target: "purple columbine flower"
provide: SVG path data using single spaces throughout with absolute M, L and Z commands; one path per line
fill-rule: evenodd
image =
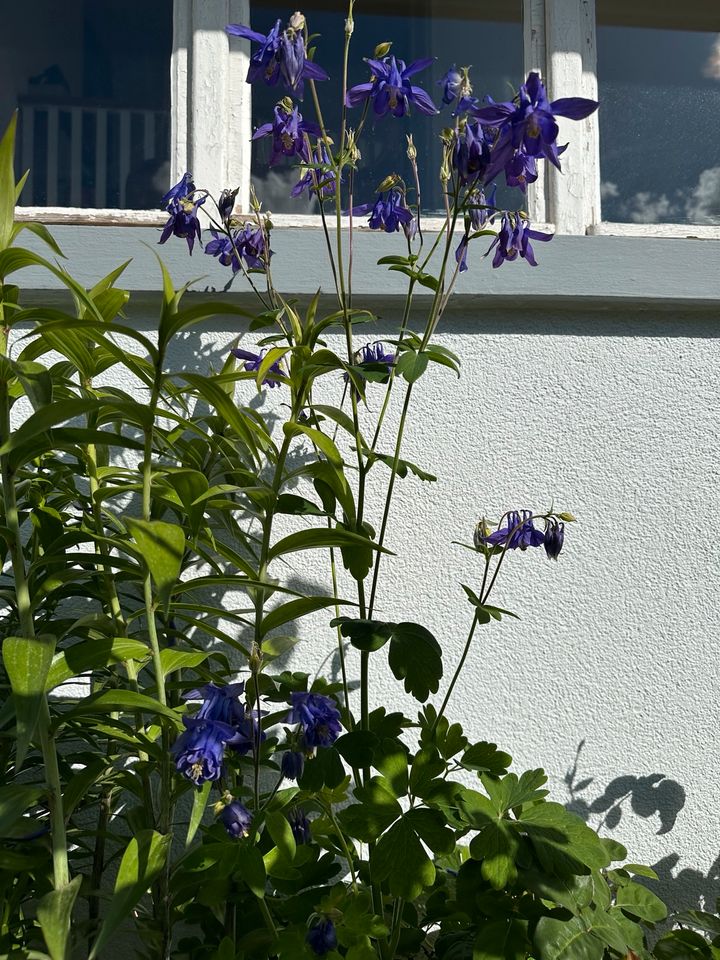
M 281 761 L 281 773 L 287 780 L 296 781 L 303 775 L 305 761 L 303 753 L 295 751 L 286 751 L 283 755 Z
M 593 100 L 577 97 L 563 98 L 550 102 L 538 72 L 530 72 L 524 85 L 520 86 L 517 96 L 512 102 L 494 103 L 476 109 L 474 113 L 481 123 L 499 128 L 500 134 L 493 150 L 493 168 L 489 180 L 511 159 L 517 149 L 521 148 L 525 155 L 532 157 L 544 156 L 560 169 L 559 156 L 561 151 L 556 142 L 559 130 L 556 120 L 558 116 L 576 120 L 584 119 L 597 109 L 598 103 Z
M 451 162 L 458 174 L 461 184 L 466 185 L 479 180 L 483 180 L 491 161 L 490 145 L 480 122 L 468 119 L 462 123 L 455 140 Z
M 235 731 L 231 725 L 220 721 L 183 717 L 183 722 L 186 729 L 173 744 L 171 751 L 178 771 L 198 786 L 205 782 L 218 780 L 223 774 L 223 758 L 225 744 L 234 736 Z
M 306 935 L 306 941 L 315 954 L 322 956 L 335 949 L 337 945 L 337 935 L 333 922 L 328 918 L 324 918 L 309 929 Z
M 244 710 L 242 718 L 234 724 L 235 732 L 233 737 L 228 741 L 227 746 L 240 755 L 245 755 L 255 750 L 266 738 L 266 733 L 262 730 L 261 721 L 262 714 L 256 708 L 252 708 L 248 705 Z
M 563 546 L 564 540 L 564 523 L 559 522 L 554 518 L 547 521 L 544 537 L 544 545 L 547 556 L 551 559 L 557 560 Z
M 304 91 L 304 80 L 328 80 L 328 74 L 322 67 L 307 59 L 303 36 L 304 18 L 300 21 L 295 14 L 284 31 L 281 28 L 280 18 L 265 36 L 241 24 L 228 24 L 225 29 L 229 35 L 243 38 L 259 44 L 260 48 L 254 53 L 251 59 L 246 81 L 250 83 L 260 80 L 269 86 L 275 86 L 282 77 L 287 88 L 302 99 Z
M 525 550 L 529 547 L 536 547 L 542 545 L 545 539 L 545 534 L 534 527 L 533 513 L 529 510 L 511 511 L 507 514 L 504 526 L 489 534 L 484 534 L 478 529 L 475 536 L 476 545 L 484 544 L 488 546 L 505 546 L 509 550 L 518 549 Z
M 352 209 L 353 215 L 362 216 L 370 213 L 368 225 L 371 229 L 381 229 L 387 232 L 396 232 L 402 227 L 403 231 L 411 238 L 414 234 L 414 217 L 406 205 L 403 191 L 395 187 L 383 193 L 379 193 L 375 201 L 357 206 Z
M 438 83 L 443 89 L 442 98 L 443 104 L 450 105 L 454 101 L 460 97 L 463 87 L 463 74 L 454 63 Z
M 248 809 L 238 800 L 233 800 L 225 805 L 219 816 L 220 819 L 228 833 L 232 838 L 237 839 L 248 835 L 252 819 L 252 815 Z
M 535 157 L 525 154 L 522 150 L 518 150 L 507 162 L 504 168 L 507 185 L 512 188 L 517 187 L 524 193 L 527 191 L 527 184 L 537 181 L 538 176 L 537 161 Z
M 288 723 L 299 724 L 300 739 L 306 754 L 312 755 L 317 747 L 327 747 L 332 745 L 341 732 L 340 714 L 333 700 L 329 697 L 319 694 L 307 692 L 293 692 L 291 696 L 291 710 L 288 716 Z
M 192 196 L 196 189 L 191 172 L 184 173 L 179 182 L 172 186 L 168 192 L 163 197 L 161 201 L 161 205 L 166 208 L 172 200 L 180 200 Z
M 364 345 L 355 355 L 355 364 L 366 369 L 365 377 L 371 373 L 376 375 L 369 378 L 381 383 L 387 383 L 395 361 L 395 354 L 386 350 L 382 341 L 376 341 Z M 349 382 L 349 375 L 345 372 L 343 376 L 344 382 Z
M 239 698 L 244 691 L 244 682 L 234 683 L 221 686 L 211 682 L 199 688 L 194 689 L 182 695 L 185 700 L 203 700 L 195 719 L 199 720 L 220 721 L 226 724 L 235 725 L 244 718 L 244 706 L 240 703 Z
M 502 218 L 500 230 L 488 249 L 488 255 L 494 247 L 495 251 L 492 263 L 493 268 L 497 268 L 507 261 L 513 261 L 520 257 L 524 259 L 532 266 L 537 265 L 530 239 L 546 242 L 552 240 L 553 235 L 531 229 L 528 221 L 516 214 L 511 217 L 506 212 Z
M 347 91 L 345 103 L 349 107 L 355 107 L 369 99 L 373 101 L 374 112 L 378 116 L 384 116 L 388 111 L 398 118 L 409 113 L 411 105 L 426 115 L 434 115 L 439 112 L 429 95 L 421 88 L 410 84 L 409 78 L 432 64 L 435 58 L 420 59 L 407 66 L 404 61 L 391 55 L 380 60 L 364 58 L 372 72 L 371 81 L 354 86 Z
M 235 357 L 245 361 L 244 365 L 244 369 L 250 372 L 259 370 L 264 354 L 264 350 L 258 354 L 239 348 L 232 348 L 230 352 Z M 278 360 L 271 366 L 265 379 L 262 381 L 263 385 L 273 388 L 280 385 L 280 381 L 276 380 L 271 374 L 283 375 L 283 371 Z
M 196 238 L 200 243 L 201 235 L 201 229 L 198 217 L 199 207 L 207 200 L 205 195 L 194 201 L 188 198 L 180 199 L 170 199 L 167 209 L 170 216 L 164 227 L 158 243 L 164 244 L 170 236 L 174 235 L 187 241 L 189 251 L 191 255 Z
M 221 193 L 218 202 L 218 210 L 222 220 L 226 222 L 232 215 L 239 188 L 234 190 L 224 189 Z
M 468 198 L 468 209 L 471 226 L 475 230 L 481 230 L 487 223 L 491 223 L 497 214 L 495 207 L 496 201 L 496 186 L 495 183 L 486 198 L 483 188 L 475 188 L 470 194 Z
M 289 814 L 288 818 L 293 835 L 297 844 L 307 844 L 311 842 L 312 838 L 310 826 L 310 822 L 302 809 L 298 807 L 293 809 Z
M 252 141 L 272 135 L 272 149 L 269 165 L 273 167 L 283 156 L 292 157 L 297 156 L 306 163 L 310 163 L 310 156 L 307 141 L 307 136 L 317 137 L 321 135 L 321 131 L 318 125 L 308 121 L 304 121 L 296 105 L 286 98 L 274 107 L 274 118 L 272 122 L 264 124 L 257 129 L 252 137 Z
M 334 197 L 336 192 L 336 174 L 334 170 L 326 168 L 332 164 L 324 142 L 318 140 L 314 153 L 314 158 L 318 166 L 311 162 L 307 171 L 291 190 L 290 196 L 294 198 L 298 197 L 307 189 L 309 193 L 317 193 L 322 199 Z

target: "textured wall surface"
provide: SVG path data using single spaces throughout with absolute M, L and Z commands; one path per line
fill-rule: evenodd
M 461 378 L 439 367 L 422 377 L 403 455 L 439 477 L 435 484 L 409 478 L 398 483 L 389 545 L 398 555 L 385 561 L 377 616 L 422 621 L 436 634 L 444 649 L 447 678 L 460 655 L 472 614 L 459 583 L 476 583 L 480 570 L 476 557 L 451 541 L 469 542 L 480 515 L 497 518 L 506 508 L 570 509 L 580 521 L 567 530 L 566 549 L 556 564 L 537 551 L 512 555 L 492 601 L 522 617 L 481 627 L 449 711 L 473 737 L 493 740 L 513 755 L 516 769 L 545 766 L 553 795 L 626 844 L 633 860 L 659 864 L 664 894 L 676 905 L 712 903 L 720 893 L 720 823 L 716 814 L 720 771 L 718 638 L 720 631 L 719 455 L 720 330 L 712 296 L 720 297 L 718 243 L 628 241 L 594 238 L 554 244 L 536 272 L 519 263 L 492 274 L 482 265 L 495 295 L 481 298 L 482 280 L 469 295 L 457 297 L 438 338 L 463 358 Z M 302 640 L 287 661 L 292 669 L 337 669 L 326 614 L 303 621 Z M 220 364 L 234 332 L 208 328 L 179 340 L 170 361 L 174 367 Z M 325 593 L 328 573 L 323 557 L 306 555 L 284 574 Z M 374 705 L 404 702 L 379 653 L 372 673 Z M 391 338 L 397 327 L 398 303 L 390 297 L 376 309 L 382 319 L 366 339 Z M 156 287 L 151 254 L 139 247 L 133 285 L 142 291 Z M 96 276 L 127 252 L 107 243 L 81 269 Z M 290 262 L 299 290 L 313 289 L 310 258 Z M 133 310 L 136 323 L 150 326 L 152 296 L 141 293 Z M 263 410 L 283 402 L 280 389 L 247 396 Z M 698 283 L 683 280 L 673 249 L 698 273 Z M 208 268 L 195 256 L 178 281 Z M 328 382 L 326 400 L 339 400 L 341 383 Z M 392 408 L 385 449 L 389 451 L 398 409 Z M 371 498 L 378 527 L 378 487 L 375 483 Z M 369 389 L 370 406 L 377 411 L 379 394 Z

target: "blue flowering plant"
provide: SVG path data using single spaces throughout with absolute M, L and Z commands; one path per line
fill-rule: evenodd
M 14 221 L 13 123 L 0 144 L 0 464 L 2 471 L 2 667 L 0 825 L 0 953 L 35 960 L 125 956 L 203 960 L 396 960 L 594 960 L 650 957 L 645 931 L 666 914 L 662 902 L 635 877 L 653 878 L 647 867 L 623 863 L 626 851 L 548 797 L 544 771 L 509 772 L 511 757 L 489 740 L 472 740 L 447 713 L 479 633 L 514 615 L 494 602 L 503 568 L 542 555 L 561 561 L 570 513 L 513 507 L 493 523 L 481 518 L 469 540 L 476 575 L 457 592 L 468 619 L 462 655 L 453 658 L 453 637 L 437 637 L 406 610 L 391 619 L 384 577 L 400 545 L 392 526 L 397 483 L 429 484 L 437 478 L 403 457 L 417 381 L 459 369 L 459 359 L 437 340 L 442 319 L 460 273 L 477 268 L 478 252 L 496 267 L 520 259 L 535 267 L 533 242 L 551 239 L 531 225 L 525 210 L 496 207 L 496 179 L 524 193 L 545 160 L 560 166 L 557 117 L 583 119 L 597 104 L 580 98 L 550 100 L 538 73 L 531 73 L 507 103 L 474 98 L 468 68 L 449 65 L 439 95 L 448 118 L 434 157 L 420 158 L 410 136 L 405 157 L 392 157 L 373 197 L 354 196 L 366 120 L 393 124 L 439 112 L 422 79 L 432 59 L 402 59 L 384 43 L 366 57 L 367 80 L 348 86 L 354 8 L 351 1 L 344 32 L 341 121 L 332 131 L 325 125 L 318 86 L 330 87 L 300 12 L 261 31 L 244 24 L 228 25 L 229 42 L 250 43 L 248 82 L 277 88 L 280 100 L 252 139 L 271 138 L 270 164 L 295 170 L 293 196 L 311 193 L 318 205 L 334 286 L 301 303 L 282 296 L 273 280 L 272 219 L 253 192 L 245 216 L 234 184 L 215 196 L 186 173 L 162 200 L 168 215 L 158 240 L 184 239 L 191 255 L 201 249 L 227 270 L 229 297 L 212 301 L 174 285 L 162 263 L 157 331 L 149 337 L 127 318 L 121 266 L 87 290 L 58 264 L 19 242 L 27 228 L 59 258 L 62 252 L 44 226 Z M 398 252 L 378 260 L 405 289 L 405 307 L 395 335 L 383 340 L 365 332 L 376 317 L 352 300 L 353 235 L 360 227 L 394 236 Z M 172 369 L 172 343 L 208 318 L 219 318 L 237 334 L 220 370 Z M 63 304 L 40 305 L 10 280 L 27 267 L 45 270 L 68 294 Z M 420 201 L 419 163 L 436 163 L 445 198 L 442 225 L 427 225 Z M 325 591 L 302 591 L 294 574 L 310 552 L 325 572 Z M 298 640 L 312 636 L 313 660 L 334 654 L 338 669 L 332 679 L 310 668 Z M 399 685 L 397 703 L 377 703 L 375 681 L 383 674 Z M 229 283 L 233 280 L 256 300 L 252 310 Z M 253 393 L 277 400 L 270 415 Z M 390 406 L 399 410 L 398 429 L 390 430 Z

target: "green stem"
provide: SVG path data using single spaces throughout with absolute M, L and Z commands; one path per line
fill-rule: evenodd
M 467 657 L 471 646 L 475 631 L 478 625 L 479 621 L 477 612 L 476 612 L 458 665 L 454 673 L 446 694 L 436 718 L 433 724 L 432 730 L 434 731 L 440 719 L 443 715 L 450 699 L 455 686 L 464 666 Z

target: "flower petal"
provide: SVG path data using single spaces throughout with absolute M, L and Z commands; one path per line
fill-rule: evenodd
M 426 91 L 419 87 L 411 85 L 410 90 L 411 92 L 408 98 L 421 112 L 427 115 L 434 115 L 438 113 L 438 109 Z
M 402 71 L 403 77 L 407 78 L 425 69 L 434 63 L 436 59 L 435 57 L 431 57 L 427 58 L 419 59 L 413 62 Z
M 598 108 L 599 103 L 593 100 L 579 97 L 571 97 L 569 98 L 562 98 L 552 102 L 550 106 L 554 114 L 560 116 L 575 120 L 580 120 L 586 118 Z
M 240 37 L 260 43 L 265 43 L 267 39 L 266 35 L 261 34 L 242 24 L 228 24 L 225 28 L 225 30 L 228 35 Z

